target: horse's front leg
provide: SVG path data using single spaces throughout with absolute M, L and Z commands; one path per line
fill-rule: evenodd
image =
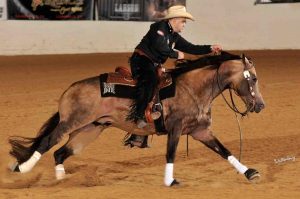
M 248 168 L 237 160 L 231 153 L 229 150 L 224 147 L 221 143 L 212 133 L 209 129 L 203 129 L 199 130 L 199 129 L 194 131 L 191 135 L 195 140 L 198 140 L 205 144 L 206 146 L 214 151 L 220 155 L 220 156 L 229 161 L 229 163 L 235 167 L 238 172 L 245 175 L 247 179 L 251 181 L 254 180 L 258 180 L 260 177 L 259 172 L 254 169 Z
M 166 159 L 167 163 L 165 169 L 165 173 L 164 182 L 166 186 L 172 186 L 178 184 L 179 184 L 173 177 L 174 163 L 176 152 L 179 140 L 181 133 L 181 125 L 176 125 L 171 132 L 168 133 L 167 146 L 167 150 Z

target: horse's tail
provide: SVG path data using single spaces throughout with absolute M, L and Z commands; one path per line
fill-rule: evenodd
M 51 134 L 51 133 L 59 123 L 60 119 L 59 113 L 57 112 L 50 118 L 46 121 L 39 131 L 36 137 L 35 138 L 31 138 L 18 136 L 11 136 L 9 139 L 9 143 L 11 144 L 12 148 L 10 151 L 10 155 L 11 155 L 16 158 L 19 164 L 21 164 L 29 159 L 34 152 L 39 146 L 43 138 Z

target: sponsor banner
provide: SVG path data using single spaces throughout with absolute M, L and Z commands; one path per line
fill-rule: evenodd
M 300 0 L 256 0 L 254 4 L 256 5 L 257 4 L 265 4 L 280 3 L 300 3 Z
M 7 18 L 7 3 L 6 5 L 7 1 L 5 0 L 0 0 L 0 20 L 6 20 Z
M 145 20 L 151 21 L 155 21 L 159 20 L 164 17 L 167 13 L 166 12 L 167 8 L 173 5 L 186 5 L 186 0 L 145 0 Z
M 159 20 L 164 17 L 166 13 L 166 9 L 172 5 L 185 5 L 187 0 L 125 0 L 127 1 L 121 0 L 98 0 L 98 16 L 99 20 L 114 20 L 137 21 L 154 21 Z
M 94 0 L 10 0 L 7 1 L 8 15 L 8 19 L 15 19 L 24 20 L 28 19 L 37 20 L 89 20 L 93 19 Z

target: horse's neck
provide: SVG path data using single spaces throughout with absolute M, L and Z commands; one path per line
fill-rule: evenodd
M 197 101 L 199 101 L 208 105 L 210 105 L 213 100 L 224 90 L 222 74 L 219 74 L 219 84 L 218 86 L 217 75 L 217 69 L 213 69 L 205 68 L 203 69 L 195 70 L 188 73 L 183 77 L 183 81 L 191 91 L 192 92 L 194 96 L 198 98 Z

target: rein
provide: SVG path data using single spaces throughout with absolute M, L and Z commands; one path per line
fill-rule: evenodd
M 250 110 L 250 107 L 247 106 L 247 109 L 243 112 L 239 111 L 234 101 L 232 93 L 232 89 L 230 87 L 229 90 L 231 102 L 232 105 L 230 105 L 228 101 L 225 97 L 222 91 L 221 94 L 224 100 L 230 109 L 236 113 L 240 114 L 243 117 L 247 115 Z M 221 90 L 220 82 L 219 77 L 219 67 L 217 70 L 217 80 L 218 88 Z

